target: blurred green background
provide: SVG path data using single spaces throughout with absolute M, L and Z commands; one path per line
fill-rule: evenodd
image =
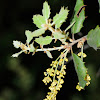
M 52 59 L 48 58 L 43 52 L 39 52 L 34 55 L 34 56 L 22 54 L 17 58 L 13 58 L 10 56 L 14 53 L 20 51 L 16 49 L 15 49 L 12 44 L 13 40 L 17 40 L 22 41 L 24 44 L 26 39 L 24 32 L 25 34 L 25 30 L 28 30 L 33 31 L 38 28 L 32 23 L 32 18 L 34 14 L 42 14 L 42 8 L 44 0 L 35 0 L 37 1 L 31 0 L 0 0 L 0 100 L 42 100 L 46 95 L 47 91 L 49 91 L 47 86 L 42 82 L 43 76 L 44 78 L 43 73 L 49 66 L 52 61 Z M 63 87 L 57 96 L 57 100 L 100 100 L 100 50 L 96 51 L 91 48 L 89 48 L 84 51 L 88 56 L 85 60 L 86 63 L 85 63 L 91 77 L 92 78 L 91 83 L 86 89 L 80 92 L 78 92 L 75 88 L 77 84 L 78 81 L 76 73 L 74 67 L 72 60 L 68 63 L 66 71 L 67 73 L 65 78 L 65 82 L 63 85 Z M 82 34 L 77 34 L 75 38 L 79 38 L 80 36 L 79 35 L 83 36 L 86 35 L 89 30 L 96 27 L 97 23 L 98 24 L 100 25 L 100 20 L 99 7 L 98 0 L 84 0 L 85 5 L 87 5 L 85 11 L 86 9 L 86 16 L 88 16 L 84 22 L 84 26 L 81 30 Z M 61 6 L 63 6 L 67 7 L 67 5 L 69 10 L 70 10 L 68 18 L 68 21 L 62 25 L 62 29 L 65 29 L 69 24 L 73 14 L 73 10 L 75 5 L 76 0 L 46 0 L 49 4 L 51 7 L 51 18 L 60 10 Z M 53 60 L 55 60 L 56 59 L 60 52 L 55 52 L 54 50 L 53 55 Z

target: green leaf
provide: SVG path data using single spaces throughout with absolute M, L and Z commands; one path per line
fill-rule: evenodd
M 36 42 L 41 45 L 47 45 L 51 43 L 52 41 L 52 37 L 51 36 L 48 36 L 44 37 L 40 37 L 35 39 Z
M 46 53 L 49 58 L 53 58 L 51 53 L 49 52 L 51 51 L 46 51 Z
M 99 28 L 98 24 L 96 28 L 89 31 L 87 37 L 87 42 L 89 46 L 94 48 L 96 50 L 100 48 L 100 26 Z
M 27 38 L 27 40 L 26 40 L 29 45 L 29 42 L 33 39 L 32 32 L 28 30 L 27 31 L 26 29 L 25 34 Z
M 43 3 L 43 11 L 42 9 L 43 16 L 45 19 L 46 21 L 50 16 L 50 7 L 46 1 Z
M 82 58 L 80 58 L 75 54 L 74 53 L 72 54 L 75 67 L 76 72 L 78 77 L 79 83 L 80 86 L 84 88 L 86 84 L 86 81 L 84 80 L 86 76 L 86 72 L 87 70 L 85 66 L 83 61 L 80 59 Z
M 29 42 L 34 38 L 32 37 L 37 37 L 41 35 L 45 32 L 45 29 L 43 28 L 39 29 L 38 29 L 33 32 L 32 32 L 28 30 L 25 31 L 25 34 L 27 38 L 27 42 L 29 45 Z
M 76 3 L 74 10 L 74 14 L 75 13 L 73 18 L 71 22 L 71 23 L 76 22 L 71 29 L 72 34 L 74 34 L 80 32 L 81 28 L 83 27 L 83 23 L 85 19 L 85 12 L 83 8 L 79 15 L 79 18 L 77 15 L 78 12 L 83 5 L 84 5 L 83 0 L 77 0 Z
M 45 29 L 43 28 L 39 29 L 38 29 L 33 32 L 32 33 L 32 37 L 36 37 L 42 35 L 45 31 Z
M 45 18 L 41 15 L 34 15 L 32 19 L 33 19 L 33 23 L 39 28 L 42 28 L 44 23 L 45 25 L 46 23 Z
M 53 24 L 55 24 L 55 28 L 60 28 L 60 26 L 61 26 L 64 21 L 65 23 L 65 21 L 67 18 L 69 10 L 66 8 L 64 10 L 64 7 L 62 7 L 58 15 L 57 13 L 53 18 Z
M 53 33 L 54 38 L 56 39 L 60 39 L 65 38 L 65 34 L 64 36 L 61 32 L 58 31 L 58 32 Z
M 100 0 L 98 0 L 99 6 L 99 14 L 100 12 Z
M 30 44 L 30 50 L 28 51 L 33 52 L 35 51 L 35 46 L 34 48 L 33 44 L 34 43 Z
M 11 57 L 18 57 L 23 51 L 23 50 L 19 52 L 12 55 Z

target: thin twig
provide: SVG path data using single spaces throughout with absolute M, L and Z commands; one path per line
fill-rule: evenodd
M 64 49 L 64 46 L 59 47 L 49 48 L 37 49 L 36 52 L 41 51 L 48 51 L 59 50 Z
M 49 48 L 36 49 L 36 52 L 41 51 L 48 51 L 59 50 L 71 47 L 75 44 L 79 42 L 80 40 L 85 39 L 85 41 L 87 36 L 88 35 L 84 36 L 83 37 L 73 41 L 74 42 L 67 44 L 69 45 L 64 45 L 59 47 Z

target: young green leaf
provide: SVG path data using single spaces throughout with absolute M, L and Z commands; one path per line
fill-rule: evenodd
M 87 70 L 85 66 L 83 61 L 80 59 L 82 58 L 80 58 L 75 54 L 74 53 L 72 54 L 75 67 L 76 72 L 78 77 L 79 83 L 80 86 L 84 88 L 86 84 L 86 81 L 83 79 L 85 79 Z
M 39 28 L 41 29 L 38 29 L 32 32 L 32 37 L 37 37 L 41 35 L 45 32 L 45 29 L 43 28 Z
M 59 31 L 52 34 L 53 35 L 55 39 L 60 39 L 65 38 L 65 35 L 64 35 L 60 32 Z
M 35 39 L 35 43 L 36 42 L 41 45 L 47 45 L 51 43 L 52 41 L 52 37 L 51 36 L 47 36 L 45 37 L 40 37 Z
M 41 35 L 45 32 L 45 29 L 43 28 L 39 28 L 41 29 L 38 29 L 32 32 L 28 30 L 25 31 L 25 34 L 27 38 L 27 42 L 29 45 L 29 42 L 34 38 L 32 37 L 37 37 Z
M 34 43 L 30 44 L 30 50 L 28 51 L 33 52 L 35 51 L 35 46 L 34 48 L 33 44 Z
M 50 16 L 50 7 L 46 1 L 43 3 L 43 11 L 42 9 L 43 16 L 45 19 L 46 21 Z
M 24 51 L 20 51 L 20 52 L 14 54 L 10 57 L 17 57 Z
M 49 52 L 51 51 L 46 51 L 46 53 L 49 58 L 53 58 L 51 53 Z
M 96 51 L 99 47 L 100 49 L 100 26 L 99 28 L 98 24 L 96 28 L 89 31 L 87 37 L 87 42 L 89 46 L 94 48 Z
M 33 39 L 32 32 L 28 30 L 27 31 L 26 29 L 25 34 L 27 38 L 27 40 L 26 40 L 29 45 L 29 42 Z
M 71 29 L 72 34 L 74 34 L 80 32 L 81 28 L 83 27 L 83 23 L 85 19 L 85 12 L 83 8 L 84 8 L 83 4 L 84 6 L 83 0 L 77 0 L 76 3 L 74 10 L 75 13 L 73 18 L 71 22 L 71 23 L 76 22 Z M 78 17 L 77 15 L 78 13 Z
M 64 21 L 65 23 L 65 21 L 67 18 L 69 10 L 66 8 L 64 10 L 64 7 L 62 7 L 58 15 L 57 13 L 53 18 L 53 24 L 55 24 L 55 28 L 60 28 L 60 26 L 61 26 Z
M 17 41 L 13 41 L 13 44 L 15 48 L 19 48 L 21 44 L 21 42 L 16 40 Z
M 44 27 L 41 25 L 46 24 L 45 18 L 41 15 L 34 15 L 32 19 L 33 19 L 33 23 L 39 28 L 40 28 Z

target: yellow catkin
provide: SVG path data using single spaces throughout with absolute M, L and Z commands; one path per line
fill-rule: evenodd
M 66 77 L 63 75 L 66 75 L 65 68 L 66 70 L 66 65 L 64 65 L 64 61 L 66 61 L 67 63 L 68 59 L 68 58 L 63 59 L 65 58 L 61 58 L 57 61 L 52 61 L 52 64 L 49 65 L 53 67 L 51 68 L 49 68 L 45 71 L 47 72 L 44 72 L 45 77 L 44 78 L 42 81 L 46 84 L 44 85 L 46 85 L 51 82 L 51 85 L 49 87 L 50 92 L 48 92 L 46 98 L 43 100 L 56 100 L 56 96 L 58 92 L 58 90 L 59 92 L 62 87 L 62 85 L 64 82 L 63 78 Z M 61 64 L 61 68 L 59 71 L 57 68 L 59 63 L 60 66 Z
M 84 53 L 80 52 L 79 51 L 78 56 L 83 56 L 85 58 L 87 55 Z
M 43 100 L 56 100 L 56 96 L 58 92 L 62 88 L 62 84 L 64 83 L 63 77 L 64 78 L 66 74 L 65 68 L 66 70 L 66 65 L 64 65 L 65 60 L 67 62 L 68 62 L 68 58 L 66 57 L 59 57 L 61 58 L 57 61 L 52 61 L 52 64 L 49 65 L 53 67 L 47 69 L 46 72 L 44 72 L 45 77 L 44 78 L 42 81 L 45 83 L 46 86 L 48 83 L 52 83 L 51 84 L 49 87 L 50 92 L 48 92 L 46 98 Z M 91 78 L 90 77 L 87 73 L 86 76 L 84 80 L 86 81 L 86 85 L 87 87 L 90 83 Z M 80 91 L 85 88 L 83 88 L 83 87 L 79 85 L 79 82 L 78 85 L 76 87 L 77 90 Z M 78 56 L 84 55 L 82 56 L 85 57 L 86 57 L 86 54 L 81 52 L 77 54 L 79 55 Z M 61 68 L 59 71 L 58 66 L 59 64 Z
M 68 62 L 68 58 L 63 59 L 67 62 Z
M 76 88 L 79 92 L 80 91 L 83 89 L 79 84 L 76 86 Z
M 86 76 L 84 80 L 86 81 L 86 85 L 87 87 L 90 83 L 91 78 L 90 78 L 89 74 L 86 74 Z M 80 86 L 78 82 L 78 85 L 76 87 L 77 90 L 80 91 L 84 88 Z M 86 73 L 87 73 L 87 72 L 86 71 Z

